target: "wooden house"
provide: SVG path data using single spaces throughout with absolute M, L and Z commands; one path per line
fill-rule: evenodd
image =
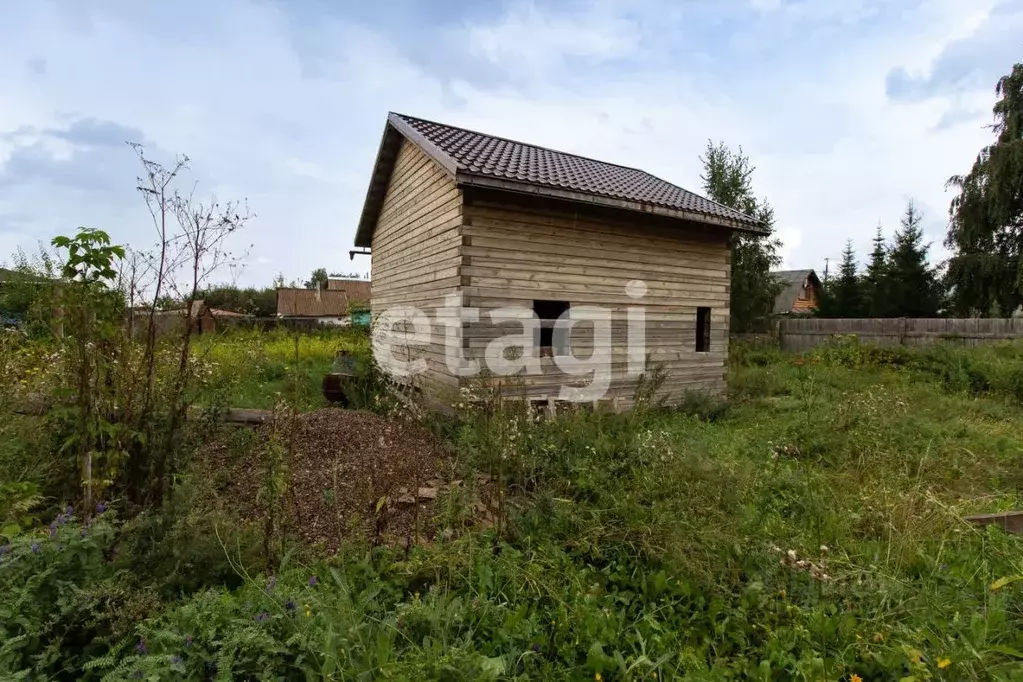
M 345 291 L 336 289 L 278 288 L 276 304 L 277 317 L 283 319 L 300 320 L 328 325 L 346 325 L 350 324 L 349 313 L 349 302 Z
M 821 281 L 812 268 L 802 270 L 778 271 L 770 273 L 783 287 L 776 298 L 773 313 L 776 315 L 811 314 L 819 308 L 822 286 Z
M 328 278 L 326 290 L 337 291 L 344 291 L 347 299 L 351 324 L 356 325 L 369 326 L 371 317 L 371 281 L 366 279 L 344 278 Z
M 528 310 L 538 317 L 540 327 L 526 353 L 538 360 L 538 370 L 500 378 L 505 391 L 535 400 L 559 399 L 559 386 L 586 380 L 567 376 L 557 362 L 564 353 L 583 358 L 600 350 L 610 357 L 610 385 L 603 397 L 624 408 L 632 402 L 641 374 L 629 359 L 650 360 L 663 369 L 662 396 L 674 400 L 691 391 L 720 393 L 724 390 L 729 326 L 730 234 L 737 230 L 758 232 L 764 229 L 755 219 L 638 170 L 391 112 L 388 117 L 354 243 L 371 251 L 373 279 L 372 304 L 375 319 L 388 308 L 413 305 L 432 319 L 431 340 L 408 350 L 426 365 L 415 381 L 426 395 L 448 401 L 474 379 L 450 367 L 449 320 L 444 320 L 452 294 L 465 307 L 479 309 L 479 321 L 460 321 L 460 347 L 466 362 L 483 361 L 493 340 L 514 331 L 515 325 L 492 322 L 491 313 L 510 306 Z M 571 319 L 592 305 L 608 309 L 612 317 L 609 335 L 587 333 L 585 324 L 573 330 L 565 344 L 554 339 L 553 321 L 564 313 Z M 644 343 L 630 345 L 629 310 L 642 310 Z

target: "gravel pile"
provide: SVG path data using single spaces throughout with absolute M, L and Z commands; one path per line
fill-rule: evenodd
M 434 519 L 448 494 L 467 492 L 461 481 L 451 481 L 449 461 L 440 443 L 430 432 L 418 426 L 394 422 L 373 413 L 329 408 L 296 416 L 293 439 L 288 424 L 279 424 L 277 430 L 280 444 L 293 455 L 285 457 L 289 481 L 289 534 L 296 535 L 308 543 L 335 550 L 342 538 L 360 535 L 388 544 L 403 544 L 415 536 L 417 521 L 421 540 L 432 538 L 436 532 Z M 218 496 L 247 518 L 259 519 L 265 507 L 259 497 L 264 474 L 265 448 L 274 426 L 266 425 L 256 429 L 256 442 L 250 454 L 239 456 L 225 440 L 212 446 L 204 459 L 219 482 Z M 481 478 L 469 486 L 478 491 L 489 484 Z M 478 512 L 485 508 L 477 502 L 471 507 Z

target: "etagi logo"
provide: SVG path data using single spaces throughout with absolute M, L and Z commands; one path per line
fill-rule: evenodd
M 550 347 L 554 365 L 566 379 L 559 388 L 559 399 L 576 402 L 589 402 L 603 398 L 610 386 L 612 371 L 612 308 L 592 305 L 572 305 L 554 320 L 541 320 L 531 308 L 516 306 L 494 309 L 481 316 L 479 308 L 462 306 L 462 295 L 452 294 L 445 297 L 445 304 L 436 311 L 433 321 L 422 309 L 412 306 L 399 306 L 386 309 L 375 319 L 373 331 L 373 350 L 375 359 L 384 371 L 397 378 L 415 377 L 428 371 L 427 361 L 415 352 L 429 346 L 443 345 L 446 368 L 455 376 L 464 377 L 478 376 L 483 370 L 500 377 L 544 375 L 540 352 L 541 327 L 552 327 Z M 645 307 L 638 304 L 626 306 L 626 336 L 627 377 L 638 377 L 646 370 Z M 463 342 L 463 326 L 482 323 L 493 329 L 519 328 L 490 340 L 486 345 L 482 358 L 466 357 Z M 632 280 L 624 287 L 627 297 L 638 302 L 646 296 L 648 288 L 642 280 Z M 581 332 L 577 338 L 586 339 L 587 357 L 574 355 L 571 341 L 577 328 Z M 435 338 L 436 327 L 443 327 L 442 338 Z

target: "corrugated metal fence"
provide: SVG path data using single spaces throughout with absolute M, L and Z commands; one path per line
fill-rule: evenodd
M 836 335 L 855 335 L 860 341 L 882 345 L 923 345 L 937 341 L 947 341 L 969 346 L 980 345 L 1010 339 L 1023 338 L 1023 318 L 1003 319 L 988 318 L 984 319 L 928 318 L 854 319 L 793 318 L 780 320 L 778 331 L 781 348 L 788 351 L 804 351 L 829 341 Z

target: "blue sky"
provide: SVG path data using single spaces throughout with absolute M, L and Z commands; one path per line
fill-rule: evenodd
M 246 198 L 255 216 L 235 246 L 250 249 L 240 283 L 268 284 L 276 272 L 297 280 L 319 265 L 332 270 L 367 269 L 368 262 L 347 259 L 386 114 L 393 110 L 642 168 L 689 189 L 700 192 L 700 154 L 709 138 L 742 147 L 757 167 L 755 188 L 774 205 L 786 266 L 823 268 L 825 258 L 837 259 L 847 237 L 864 255 L 879 220 L 890 235 L 908 198 L 914 198 L 925 213 L 925 229 L 940 259 L 949 199 L 943 184 L 952 173 L 965 172 L 988 139 L 995 81 L 1023 57 L 1023 0 L 818 0 L 641 0 L 457 2 L 451 1 L 208 0 L 63 2 L 0 0 L 0 258 L 83 224 L 106 229 L 117 241 L 144 247 L 153 241 L 152 226 L 134 186 L 138 168 L 126 141 L 143 142 L 158 161 L 187 153 L 200 191 L 223 199 Z

